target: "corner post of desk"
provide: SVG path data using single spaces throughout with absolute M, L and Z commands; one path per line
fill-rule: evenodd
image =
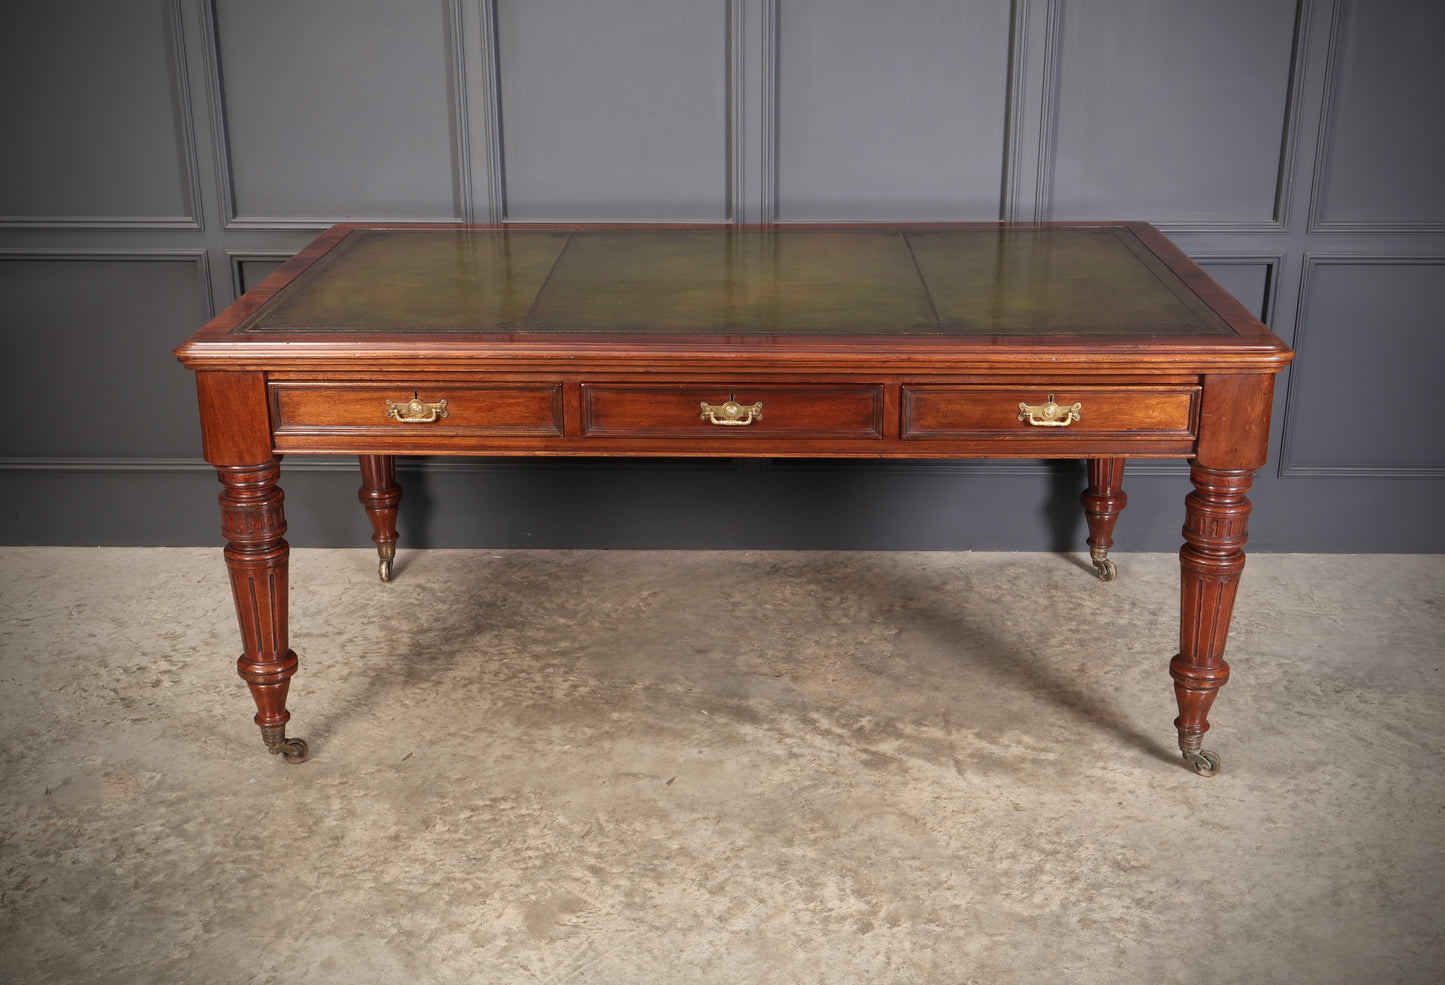
M 285 707 L 289 684 L 299 660 L 288 644 L 288 578 L 289 546 L 285 538 L 284 495 L 279 485 L 280 460 L 273 452 L 264 373 L 251 372 L 198 371 L 197 383 L 205 458 L 217 471 L 222 490 L 219 497 L 227 566 L 244 649 L 237 662 L 238 673 L 247 684 L 258 709 L 255 719 L 267 749 L 291 762 L 302 762 L 309 753 L 304 740 L 285 737 L 285 727 L 291 716 Z
M 1182 756 L 1200 775 L 1214 775 L 1220 768 L 1219 756 L 1203 747 L 1203 734 L 1209 729 L 1208 714 L 1219 689 L 1229 680 L 1229 668 L 1224 653 L 1239 580 L 1244 567 L 1250 502 L 1247 496 L 1255 471 L 1266 461 L 1274 376 L 1270 373 L 1205 377 L 1202 399 L 1197 454 L 1190 464 L 1193 490 L 1186 499 L 1186 515 L 1181 552 L 1181 598 L 1180 651 L 1169 663 L 1180 714 L 1175 722 Z

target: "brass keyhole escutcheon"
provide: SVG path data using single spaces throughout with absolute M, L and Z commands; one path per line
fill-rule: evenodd
M 1040 405 L 1029 405 L 1023 401 L 1018 404 L 1018 420 L 1037 427 L 1065 427 L 1080 420 L 1082 404 L 1077 402 L 1071 405 L 1061 405 L 1056 402 L 1054 394 L 1049 394 L 1047 401 Z
M 750 405 L 739 404 L 734 397 L 719 407 L 705 402 L 700 403 L 701 411 L 700 418 L 715 425 L 728 426 L 745 426 L 762 419 L 763 406 L 760 401 Z
M 446 398 L 436 402 L 421 401 L 418 391 L 414 391 L 412 399 L 404 402 L 386 401 L 388 418 L 404 423 L 429 423 L 448 416 Z

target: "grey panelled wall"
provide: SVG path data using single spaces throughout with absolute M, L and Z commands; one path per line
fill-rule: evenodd
M 652 0 L 608 0 L 602 3 L 503 2 L 496 5 L 496 51 L 499 73 L 506 218 L 522 220 L 611 219 L 725 221 L 728 217 L 728 24 L 722 4 Z
M 892 4 L 822 0 L 793 0 L 777 7 L 777 215 L 778 220 L 999 219 L 1009 104 L 1010 5 L 986 0 L 916 0 L 903 13 Z
M 298 219 L 358 215 L 376 218 L 461 220 L 463 211 L 456 188 L 460 145 L 454 141 L 454 107 L 458 101 L 451 46 L 455 30 L 446 4 L 361 0 L 330 2 L 283 0 L 224 0 L 215 4 L 213 27 L 224 129 L 216 136 L 228 165 L 221 175 L 229 187 L 221 216 L 232 225 L 296 226 Z
M 1253 550 L 1445 551 L 1445 444 L 1433 404 L 1445 336 L 1445 137 L 1439 93 L 1445 92 L 1445 4 L 1397 0 L 533 0 L 70 0 L 0 6 L 0 331 L 12 418 L 0 445 L 0 543 L 217 544 L 214 476 L 200 460 L 192 381 L 168 354 L 188 333 L 333 221 L 693 220 L 748 223 L 833 220 L 1142 218 L 1156 223 L 1300 351 L 1278 392 L 1271 461 L 1256 481 Z M 1081 549 L 1081 467 L 1073 462 L 407 461 L 401 536 L 418 545 Z M 353 462 L 291 459 L 285 469 L 292 543 L 366 545 Z M 1180 462 L 1131 465 L 1119 549 L 1174 550 L 1188 481 Z

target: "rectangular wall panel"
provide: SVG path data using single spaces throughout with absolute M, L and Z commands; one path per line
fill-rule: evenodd
M 406 2 L 402 0 L 217 0 L 215 21 L 231 200 L 238 220 L 370 218 L 459 219 L 465 214 L 459 195 L 457 85 L 451 2 Z
M 1269 261 L 1241 260 L 1218 258 L 1195 258 L 1201 268 L 1213 279 L 1247 307 L 1258 319 L 1269 320 L 1269 297 L 1272 285 L 1274 263 Z
M 1436 406 L 1441 370 L 1445 365 L 1445 332 L 1440 331 L 1441 312 L 1445 310 L 1445 258 L 1315 257 L 1307 267 L 1288 406 L 1289 435 L 1284 472 L 1288 474 L 1445 474 L 1445 435 Z
M 783 220 L 996 219 L 1000 216 L 1008 110 L 1010 5 L 996 0 L 904 0 L 883 4 L 860 0 L 787 0 L 779 9 L 777 99 L 777 216 Z
M 257 285 L 267 276 L 282 265 L 291 254 L 268 253 L 262 254 L 231 253 L 232 285 L 234 297 L 238 297 Z
M 725 220 L 728 212 L 728 110 L 729 22 L 726 3 L 678 3 L 674 0 L 497 0 L 498 64 L 507 219 Z
M 1445 183 L 1440 180 L 1445 158 L 1445 60 L 1440 56 L 1445 39 L 1445 4 L 1418 0 L 1350 0 L 1344 4 L 1332 41 L 1331 75 L 1326 88 L 1325 130 L 1315 221 L 1318 227 L 1358 226 L 1445 227 Z
M 139 253 L 23 256 L 0 254 L 0 323 L 5 326 L 5 363 L 24 370 L 6 373 L 6 403 L 22 417 L 0 431 L 0 458 L 195 458 L 200 451 L 194 380 L 169 353 L 210 316 L 204 254 L 169 256 Z
M 1275 221 L 1290 86 L 1296 11 L 1296 0 L 1063 0 L 1057 81 L 1051 219 L 1136 218 L 1167 222 L 1269 223 Z
M 120 3 L 109 0 L 69 0 L 63 3 L 0 3 L 0 194 L 0 224 L 195 225 L 184 94 L 173 51 L 175 26 L 166 0 Z

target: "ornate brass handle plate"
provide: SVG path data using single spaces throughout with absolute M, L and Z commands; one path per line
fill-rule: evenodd
M 700 418 L 715 425 L 728 426 L 745 426 L 762 419 L 763 406 L 761 402 L 745 406 L 732 399 L 718 408 L 702 401 Z
M 1043 427 L 1065 427 L 1079 420 L 1081 416 L 1081 402 L 1066 406 L 1056 403 L 1054 395 L 1050 394 L 1047 401 L 1041 405 L 1029 405 L 1023 402 L 1019 403 L 1018 419 L 1032 426 Z
M 446 399 L 435 402 L 427 402 L 420 399 L 415 391 L 410 401 L 399 403 L 387 400 L 387 417 L 405 423 L 429 423 L 448 416 Z

